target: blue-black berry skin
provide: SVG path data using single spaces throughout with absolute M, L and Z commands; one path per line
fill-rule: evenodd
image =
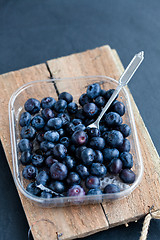
M 132 184 L 135 180 L 135 174 L 132 170 L 128 169 L 124 169 L 120 172 L 119 176 L 121 180 L 125 183 Z
M 23 165 L 27 165 L 31 163 L 31 155 L 30 151 L 24 151 L 26 152 L 22 152 L 20 160 L 22 164 Z
M 122 161 L 124 169 L 125 168 L 132 168 L 133 166 L 133 160 L 132 155 L 128 152 L 123 152 L 120 154 L 120 158 Z
M 69 187 L 68 194 L 67 195 L 71 197 L 75 197 L 73 196 L 78 197 L 83 197 L 85 194 L 85 192 L 83 188 L 79 185 L 73 185 L 70 189 Z
M 21 138 L 32 139 L 30 140 L 34 139 L 36 133 L 35 129 L 31 126 L 25 126 L 23 127 L 22 128 L 20 133 L 21 137 Z
M 51 129 L 57 130 L 61 128 L 63 124 L 62 119 L 58 117 L 54 118 L 52 118 L 47 122 L 47 126 Z
M 67 154 L 67 148 L 62 144 L 59 143 L 55 145 L 53 149 L 53 154 L 56 159 L 61 160 L 65 158 Z
M 56 131 L 59 133 L 59 137 L 61 138 L 64 137 L 65 133 L 66 134 L 64 129 L 62 128 L 61 128 Z
M 82 179 L 86 179 L 89 175 L 89 171 L 88 171 L 87 167 L 81 164 L 76 166 L 76 170 Z
M 115 89 L 111 89 L 107 91 L 106 90 L 106 94 L 105 92 L 103 96 L 106 100 L 107 102 L 113 93 Z M 118 96 L 118 94 L 116 98 L 117 100 Z
M 75 151 L 75 155 L 77 159 L 81 159 L 81 154 L 83 150 L 87 148 L 86 146 L 79 146 L 81 147 L 77 147 Z
M 70 117 L 68 113 L 60 113 L 56 116 L 60 118 L 61 118 L 62 122 L 63 127 L 64 126 L 68 123 L 70 122 Z
M 121 173 L 119 172 L 122 170 L 123 164 L 121 160 L 117 158 L 118 159 L 112 159 L 109 165 L 108 164 L 108 169 L 110 173 L 115 174 Z
M 50 175 L 52 179 L 61 181 L 65 179 L 67 176 L 68 171 L 66 165 L 58 162 L 53 164 L 52 164 L 50 168 Z
M 45 160 L 45 165 L 50 168 L 52 164 L 58 162 L 58 160 L 54 159 L 53 156 L 49 155 L 51 156 L 48 156 Z
M 120 148 L 118 148 L 120 152 L 129 152 L 130 150 L 130 141 L 128 139 L 124 139 L 123 142 L 123 144 L 118 147 Z
M 81 119 L 77 119 L 75 117 L 72 121 L 72 123 L 76 126 L 80 124 L 82 124 L 82 120 Z
M 25 110 L 31 114 L 34 114 L 39 112 L 40 110 L 40 103 L 37 99 L 31 98 L 27 100 L 24 105 Z
M 120 115 L 118 113 L 112 112 L 110 112 L 106 114 L 104 118 L 105 122 L 107 126 L 112 127 L 120 125 L 122 123 L 122 119 Z
M 88 103 L 84 105 L 83 108 L 84 113 L 88 118 L 92 118 L 96 116 L 98 112 L 98 107 L 93 103 Z
M 64 192 L 66 187 L 65 186 L 64 182 L 60 181 L 53 181 L 49 184 L 49 188 L 55 192 L 61 194 Z
M 123 140 L 124 140 L 123 136 L 121 132 L 116 130 L 111 130 L 113 131 L 109 131 L 105 133 L 104 137 L 107 145 L 108 145 L 113 148 L 117 148 L 123 144 Z
M 103 163 L 103 159 L 104 160 L 102 152 L 99 150 L 95 150 L 95 155 L 94 162 Z
M 98 177 L 96 176 L 90 176 L 86 179 L 85 184 L 88 189 L 95 189 L 100 187 L 100 181 Z
M 41 113 L 43 118 L 47 121 L 55 116 L 53 112 L 50 108 L 46 108 L 42 109 Z
M 80 130 L 84 131 L 86 128 L 84 124 L 78 124 L 80 125 L 76 125 L 74 129 L 76 131 L 80 131 Z
M 106 163 L 110 163 L 110 161 L 114 158 L 118 158 L 119 157 L 119 153 L 118 149 L 114 148 L 106 148 L 103 150 L 104 162 Z
M 52 194 L 50 192 L 42 191 L 40 197 L 43 198 L 47 198 L 48 199 L 53 198 Z
M 29 193 L 33 195 L 38 196 L 40 195 L 41 191 L 36 185 L 35 182 L 32 182 L 27 185 L 26 189 Z
M 104 177 L 106 175 L 107 171 L 107 169 L 103 164 L 99 163 L 93 163 L 91 166 L 90 171 L 92 175 L 99 177 Z
M 123 124 L 119 126 L 117 127 L 119 128 L 115 128 L 120 131 L 122 132 L 120 133 L 122 133 L 124 137 L 128 137 L 131 133 L 131 129 L 127 124 Z
M 58 113 L 62 113 L 66 110 L 67 106 L 67 102 L 65 100 L 61 99 L 59 100 L 56 102 L 55 102 L 54 106 L 54 110 Z
M 105 141 L 104 138 L 100 137 L 94 137 L 90 139 L 89 144 L 90 147 L 96 150 L 100 150 L 104 149 L 105 145 Z
M 19 143 L 18 144 L 19 149 L 21 152 L 30 151 L 31 151 L 32 145 L 30 141 L 28 140 L 30 139 L 21 139 Z
M 43 140 L 44 142 L 44 133 L 46 132 L 40 131 L 42 132 L 38 132 L 36 135 L 36 139 L 40 144 Z
M 71 136 L 75 131 L 75 126 L 72 122 L 68 122 L 65 126 L 65 130 L 68 135 Z
M 92 102 L 92 99 L 87 96 L 89 95 L 85 94 L 82 94 L 79 99 L 79 103 L 82 107 L 83 106 L 87 103 Z
M 101 89 L 100 96 L 104 97 L 107 91 L 105 89 Z
M 102 193 L 102 191 L 98 188 L 96 189 L 90 189 L 87 193 L 87 195 L 101 195 Z
M 123 116 L 125 113 L 125 107 L 123 103 L 119 101 L 116 101 L 112 106 L 112 111 L 117 113 L 121 116 Z
M 117 185 L 113 184 L 108 184 L 104 189 L 104 193 L 108 194 L 107 193 L 109 194 L 110 193 L 116 193 L 120 192 L 120 189 Z
M 70 102 L 72 103 L 69 103 L 67 107 L 67 111 L 71 114 L 76 114 L 78 110 L 78 105 L 74 102 Z
M 80 130 L 81 131 L 78 131 L 74 132 L 71 138 L 72 143 L 79 146 L 84 145 L 86 144 L 88 140 L 88 136 L 85 132 Z
M 74 185 L 79 185 L 81 181 L 81 179 L 78 173 L 74 172 L 70 172 L 68 175 L 67 179 L 66 180 L 67 184 L 71 186 Z
M 87 96 L 92 99 L 96 98 L 96 97 L 100 96 L 101 91 L 101 87 L 100 86 L 98 83 L 94 83 L 94 84 L 89 85 L 87 89 Z
M 39 167 L 43 166 L 44 161 L 44 157 L 41 155 L 33 154 L 31 158 L 32 159 L 32 163 L 35 167 Z
M 94 150 L 90 148 L 88 148 L 84 149 L 81 153 L 81 158 L 84 165 L 88 166 L 92 164 L 95 158 L 95 154 Z
M 100 130 L 97 128 L 89 128 L 88 126 L 87 131 L 87 133 L 90 138 L 95 137 L 100 137 Z
M 40 130 L 41 129 L 45 126 L 45 122 L 43 118 L 41 116 L 37 115 L 32 119 L 31 124 L 36 130 Z
M 99 108 L 100 106 L 100 108 L 105 106 L 106 102 L 104 98 L 101 96 L 97 96 L 99 97 L 95 98 L 95 103 Z
M 62 99 L 66 101 L 68 103 L 72 102 L 73 101 L 73 97 L 70 93 L 66 92 L 63 92 L 59 94 L 58 98 L 59 100 Z
M 52 142 L 44 141 L 40 143 L 40 148 L 43 152 L 47 152 L 49 150 L 54 149 L 52 148 L 56 145 Z
M 45 140 L 52 142 L 57 142 L 59 139 L 59 133 L 57 131 L 53 131 L 52 130 L 45 132 L 44 137 Z
M 44 186 L 46 186 L 49 180 L 49 175 L 45 172 L 47 171 L 40 171 L 36 177 L 36 183 L 37 185 L 42 184 Z
M 41 101 L 41 106 L 43 109 L 48 108 L 53 109 L 54 104 L 56 101 L 54 98 L 50 97 L 45 97 L 47 98 L 43 98 Z
M 28 112 L 23 112 L 20 117 L 19 123 L 21 127 L 28 126 L 29 126 L 29 125 L 31 121 L 31 114 Z
M 63 138 L 59 138 L 61 139 L 59 140 L 61 144 L 63 144 L 67 149 L 69 147 L 70 143 L 71 140 L 67 137 L 61 137 Z
M 63 163 L 67 166 L 68 170 L 73 170 L 74 169 L 76 165 L 76 161 L 72 156 L 68 155 L 64 158 Z
M 35 179 L 36 176 L 38 171 L 37 172 L 37 168 L 31 165 L 27 165 L 26 168 L 25 166 L 22 172 L 23 177 L 30 180 Z

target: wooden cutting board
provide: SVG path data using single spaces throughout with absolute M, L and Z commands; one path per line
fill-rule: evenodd
M 137 108 L 129 89 L 127 88 L 130 96 L 136 124 L 144 165 L 144 173 L 142 181 L 140 185 L 131 195 L 124 199 L 108 203 L 93 205 L 68 207 L 62 208 L 55 208 L 47 209 L 36 206 L 27 199 L 18 191 L 23 207 L 35 240 L 57 240 L 57 234 L 61 235 L 59 239 L 72 239 L 85 236 L 122 224 L 127 223 L 131 221 L 135 221 L 148 213 L 150 207 L 154 204 L 154 210 L 160 209 L 160 164 L 159 157 L 147 130 Z M 0 76 L 0 105 L 3 110 L 3 114 L 0 115 L 0 136 L 5 152 L 8 163 L 12 172 L 13 172 L 9 129 L 8 112 L 8 103 L 11 95 L 17 88 L 26 83 L 36 80 L 46 79 L 51 77 L 55 78 L 84 76 L 93 75 L 103 75 L 118 79 L 123 71 L 123 67 L 117 53 L 108 46 L 104 46 L 102 47 L 76 54 L 51 60 L 46 63 L 38 65 L 17 71 L 4 74 Z M 58 85 L 57 87 L 60 92 L 62 87 L 62 86 Z M 67 79 L 65 84 L 67 85 Z

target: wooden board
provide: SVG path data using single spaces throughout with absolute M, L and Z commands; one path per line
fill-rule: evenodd
M 160 168 L 159 157 L 149 135 L 132 97 L 129 91 L 135 118 L 145 169 L 143 179 L 139 187 L 127 198 L 110 203 L 106 203 L 94 205 L 47 209 L 37 207 L 31 203 L 19 192 L 20 198 L 30 226 L 33 225 L 32 230 L 35 240 L 40 239 L 53 239 L 57 239 L 57 232 L 62 234 L 61 239 L 71 239 L 84 236 L 124 223 L 136 220 L 147 213 L 150 206 L 154 205 L 156 210 L 160 208 L 160 199 L 159 201 L 160 189 L 159 178 Z M 93 75 L 106 75 L 118 79 L 124 69 L 115 50 L 111 50 L 109 46 L 104 46 L 99 48 L 61 58 L 48 61 L 48 65 L 53 77 L 69 77 Z M 4 110 L 4 114 L 0 116 L 0 134 L 1 139 L 11 171 L 12 171 L 12 161 L 10 145 L 9 126 L 7 115 L 8 115 L 8 101 L 13 92 L 20 86 L 25 83 L 35 80 L 49 78 L 50 74 L 45 64 L 42 64 L 18 71 L 5 74 L 0 76 L 0 102 L 1 106 Z M 48 219 L 48 222 L 38 220 L 42 219 Z M 58 90 L 61 91 L 61 86 L 57 86 Z

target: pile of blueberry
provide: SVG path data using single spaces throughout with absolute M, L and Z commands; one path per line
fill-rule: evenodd
M 25 110 L 20 117 L 19 123 L 22 128 L 20 133 L 21 139 L 18 144 L 21 153 L 20 157 L 20 161 L 24 166 L 22 174 L 25 179 L 31 180 L 26 189 L 31 194 L 45 198 L 49 198 L 67 196 L 72 196 L 95 195 L 105 193 L 107 194 L 120 192 L 119 186 L 114 184 L 109 184 L 100 190 L 100 182 L 107 174 L 119 176 L 120 181 L 131 185 L 135 180 L 135 174 L 131 169 L 133 165 L 133 159 L 130 153 L 130 143 L 127 138 L 131 133 L 131 129 L 127 124 L 123 124 L 122 117 L 125 113 L 125 108 L 124 104 L 116 99 L 112 104 L 101 120 L 99 129 L 86 127 L 90 124 L 95 121 L 104 106 L 112 94 L 115 89 L 103 90 L 97 82 L 88 86 L 86 93 L 82 94 L 79 99 L 79 105 L 73 101 L 72 95 L 66 92 L 59 94 L 57 102 L 52 96 L 44 98 L 40 101 L 33 98 L 28 99 L 24 105 Z M 44 186 L 43 190 L 38 186 Z

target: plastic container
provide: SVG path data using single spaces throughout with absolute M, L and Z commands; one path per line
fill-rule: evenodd
M 14 179 L 15 183 L 18 188 L 24 195 L 26 197 L 32 201 L 44 207 L 68 206 L 69 205 L 81 204 L 100 203 L 106 201 L 111 201 L 125 197 L 131 193 L 139 184 L 141 180 L 143 171 L 143 164 L 138 140 L 134 118 L 129 97 L 127 91 L 124 87 L 120 93 L 118 99 L 124 103 L 126 108 L 126 112 L 123 118 L 123 123 L 128 124 L 131 128 L 132 134 L 128 138 L 131 144 L 131 152 L 133 156 L 134 162 L 133 170 L 136 175 L 136 179 L 134 183 L 130 185 L 125 185 L 119 184 L 124 189 L 118 193 L 110 194 L 106 194 L 90 196 L 78 197 L 66 197 L 47 199 L 42 198 L 32 195 L 25 190 L 26 186 L 29 182 L 28 180 L 24 179 L 22 175 L 22 171 L 23 167 L 19 160 L 20 156 L 18 149 L 18 143 L 20 139 L 20 133 L 19 118 L 20 114 L 24 111 L 24 104 L 27 99 L 33 97 L 39 100 L 47 96 L 51 96 L 57 99 L 58 90 L 56 89 L 61 89 L 61 92 L 65 91 L 69 92 L 73 95 L 74 101 L 77 101 L 81 94 L 85 92 L 88 85 L 97 82 L 101 85 L 101 88 L 106 90 L 117 87 L 118 83 L 117 81 L 109 77 L 101 76 L 91 76 L 87 77 L 71 78 L 64 79 L 44 80 L 40 81 L 36 81 L 28 83 L 19 88 L 12 96 L 9 103 L 9 111 L 10 133 L 11 138 L 12 158 L 13 163 Z M 101 183 L 106 185 L 106 181 L 113 182 L 117 181 L 111 176 Z

